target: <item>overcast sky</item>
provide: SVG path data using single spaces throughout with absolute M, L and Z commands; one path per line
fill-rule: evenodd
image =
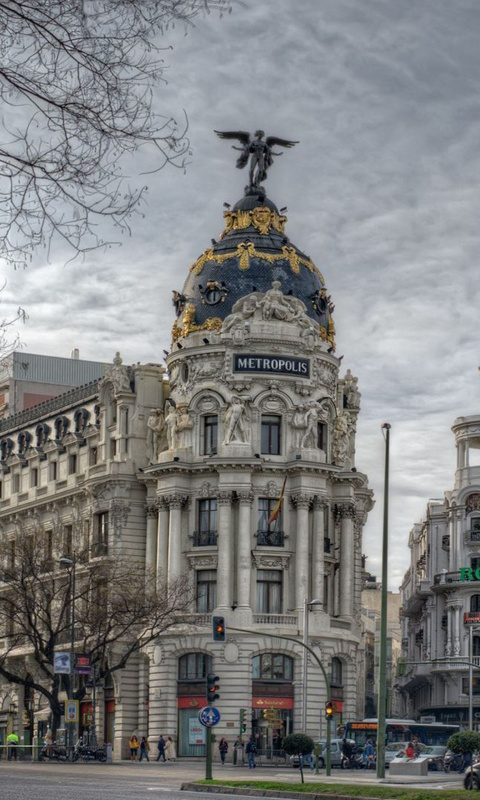
M 336 309 L 337 353 L 358 378 L 363 399 L 357 439 L 357 469 L 367 473 L 377 501 L 365 531 L 364 546 L 369 570 L 380 576 L 384 445 L 380 424 L 391 422 L 390 588 L 397 589 L 409 561 L 408 534 L 413 524 L 422 519 L 427 501 L 452 487 L 455 456 L 451 424 L 457 416 L 479 413 L 480 386 L 478 372 L 480 112 L 480 2 L 471 0 L 247 0 L 226 18 L 200 20 L 186 37 L 179 28 L 165 36 L 168 84 L 160 86 L 155 99 L 157 111 L 182 118 L 182 108 L 188 112 L 193 156 L 185 174 L 170 168 L 148 177 L 148 201 L 124 245 L 90 255 L 86 261 L 65 266 L 60 253 L 55 263 L 45 263 L 43 252 L 27 271 L 8 272 L 2 312 L 23 304 L 31 317 L 20 332 L 27 351 L 66 356 L 77 346 L 82 358 L 110 361 L 118 348 L 127 362 L 162 360 L 162 349 L 169 349 L 173 310 L 170 291 L 181 288 L 189 266 L 223 228 L 223 201 L 234 203 L 242 196 L 247 175 L 234 168 L 235 154 L 212 130 L 257 129 L 301 143 L 275 162 L 265 187 L 277 207 L 288 206 L 287 234 L 321 269 Z M 149 166 L 143 156 L 127 165 L 132 181 Z

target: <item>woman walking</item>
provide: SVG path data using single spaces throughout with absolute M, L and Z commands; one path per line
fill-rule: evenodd
M 224 765 L 227 752 L 228 752 L 228 743 L 224 737 L 223 736 L 219 743 L 219 749 L 221 760 L 222 765 Z
M 135 763 L 138 759 L 139 742 L 136 735 L 132 735 L 129 742 L 130 754 L 130 760 Z
M 165 753 L 168 761 L 175 761 L 176 757 L 176 752 L 175 745 L 171 737 L 167 737 L 167 741 L 165 747 Z

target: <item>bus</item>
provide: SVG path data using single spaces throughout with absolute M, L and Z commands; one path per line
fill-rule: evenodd
M 425 723 L 401 719 L 386 719 L 386 745 L 396 742 L 408 742 L 414 737 L 418 737 L 419 741 L 428 746 L 446 746 L 449 737 L 460 730 L 460 725 L 436 723 Z M 376 744 L 378 719 L 370 718 L 359 721 L 347 721 L 344 726 L 344 737 L 354 741 L 358 747 L 364 747 L 368 738 Z

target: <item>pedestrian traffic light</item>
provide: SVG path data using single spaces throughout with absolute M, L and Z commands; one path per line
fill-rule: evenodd
M 240 733 L 243 734 L 245 733 L 247 729 L 247 725 L 245 719 L 246 709 L 242 708 L 240 710 Z
M 226 637 L 225 622 L 225 618 L 220 616 L 212 616 L 212 624 L 213 642 L 225 642 Z
M 325 717 L 328 721 L 329 720 L 333 718 L 334 710 L 333 703 L 331 700 L 327 700 L 325 706 Z
M 210 705 L 217 700 L 221 696 L 217 693 L 220 689 L 219 681 L 219 677 L 212 673 L 208 673 L 206 680 L 206 692 L 207 704 Z

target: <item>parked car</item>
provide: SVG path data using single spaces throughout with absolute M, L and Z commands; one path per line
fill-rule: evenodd
M 444 759 L 447 748 L 444 746 L 423 746 L 422 753 L 423 756 L 428 756 L 428 770 L 444 771 Z
M 331 767 L 340 767 L 342 760 L 342 739 L 331 739 L 330 755 Z M 323 740 L 315 742 L 315 746 L 321 745 L 321 754 L 318 759 L 318 765 L 320 769 L 325 768 L 326 762 L 326 741 Z M 311 763 L 315 764 L 315 757 L 312 753 L 312 755 L 303 756 L 303 764 L 304 768 L 310 768 Z M 299 757 L 293 754 L 290 758 L 291 765 L 297 769 L 299 766 Z
M 472 789 L 480 790 L 480 753 L 474 753 L 472 761 L 472 766 L 467 767 L 465 772 L 464 785 L 465 789 L 473 790 Z

